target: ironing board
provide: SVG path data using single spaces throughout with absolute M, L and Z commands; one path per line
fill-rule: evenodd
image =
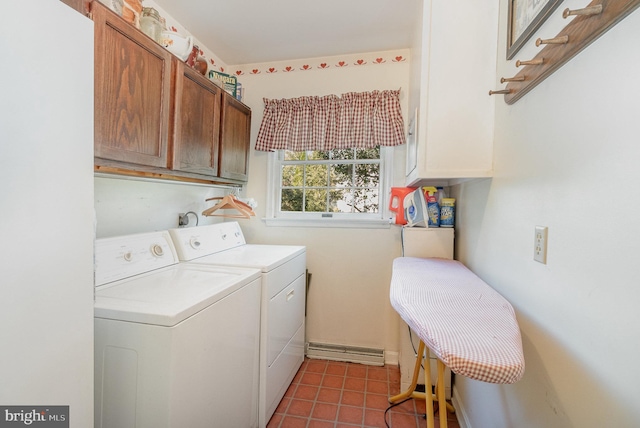
M 400 257 L 394 260 L 390 291 L 390 300 L 393 307 L 421 340 L 415 370 L 419 372 L 423 349 L 428 359 L 432 352 L 438 359 L 438 381 L 436 389 L 440 412 L 440 427 L 446 427 L 446 402 L 444 396 L 444 369 L 447 365 L 453 373 L 481 381 L 502 384 L 516 383 L 524 374 L 524 360 L 520 332 L 513 308 L 505 299 L 461 263 L 454 260 L 431 258 Z M 433 397 L 431 393 L 423 394 L 414 391 L 418 373 L 414 372 L 413 383 L 406 392 L 390 398 L 392 403 L 410 396 L 426 398 L 427 403 L 427 427 L 433 428 Z M 431 385 L 430 370 L 425 370 L 425 385 Z

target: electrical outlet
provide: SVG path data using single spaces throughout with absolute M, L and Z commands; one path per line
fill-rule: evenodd
M 534 251 L 534 260 L 541 263 L 546 264 L 547 254 L 548 228 L 543 226 L 535 226 Z

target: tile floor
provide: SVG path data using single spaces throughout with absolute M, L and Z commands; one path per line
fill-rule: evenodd
M 421 400 L 409 400 L 398 406 L 391 408 L 385 416 L 385 410 L 389 407 L 388 398 L 400 392 L 400 373 L 397 366 L 378 367 L 351 363 L 337 362 L 305 358 L 304 362 L 268 424 L 268 428 L 321 428 L 386 427 L 385 420 L 390 428 L 413 428 L 426 427 L 425 410 L 425 402 Z M 456 416 L 448 414 L 448 428 L 459 428 Z M 440 426 L 436 413 L 435 426 Z

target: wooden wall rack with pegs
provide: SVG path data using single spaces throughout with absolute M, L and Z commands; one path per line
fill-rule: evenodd
M 553 39 L 556 43 L 540 43 L 545 45 L 533 59 L 516 61 L 516 66 L 524 66 L 513 78 L 505 79 L 508 83 L 504 91 L 491 91 L 491 94 L 505 93 L 504 101 L 508 104 L 513 104 L 590 44 L 623 19 L 640 5 L 640 0 L 593 0 L 585 9 L 573 10 L 566 9 L 563 13 L 563 17 L 576 16 L 560 32 L 556 37 L 545 40 L 548 42 Z

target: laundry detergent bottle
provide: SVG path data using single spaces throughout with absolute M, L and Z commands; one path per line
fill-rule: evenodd
M 426 201 L 428 218 L 428 227 L 440 227 L 440 208 L 436 196 L 437 189 L 434 187 L 423 187 L 423 189 Z

